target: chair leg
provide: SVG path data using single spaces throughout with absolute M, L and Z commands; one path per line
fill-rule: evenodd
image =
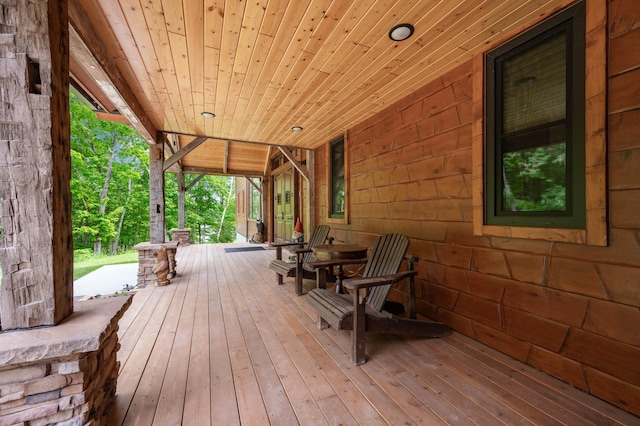
M 282 260 L 282 247 L 278 246 L 280 247 L 276 247 L 276 260 Z M 276 279 L 277 285 L 282 285 L 283 283 L 283 276 L 280 274 L 276 272 Z
M 295 288 L 295 291 L 297 296 L 301 296 L 303 292 L 302 287 L 303 283 L 302 258 L 302 257 L 299 252 L 297 255 L 296 264 Z
M 316 284 L 317 288 L 326 289 L 326 269 L 322 268 L 318 268 L 317 270 L 316 268 Z
M 365 317 L 365 307 L 366 289 L 357 289 L 353 295 L 354 307 L 352 338 L 352 361 L 356 366 L 366 362 L 366 345 L 365 334 L 366 330 Z
M 330 326 L 329 325 L 318 313 L 317 318 L 317 327 L 322 330 L 322 329 L 326 329 Z

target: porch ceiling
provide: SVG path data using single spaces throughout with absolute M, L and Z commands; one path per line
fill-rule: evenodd
M 71 74 L 104 109 L 122 109 L 123 99 L 148 135 L 155 139 L 155 131 L 178 136 L 176 148 L 183 148 L 198 135 L 212 138 L 184 157 L 179 165 L 204 171 L 235 174 L 263 174 L 271 145 L 314 149 L 481 52 L 486 46 L 567 4 L 571 0 L 544 0 L 507 2 L 491 0 L 378 0 L 356 1 L 328 0 L 201 1 L 160 0 L 143 2 L 138 0 L 79 0 L 70 2 L 70 23 L 94 58 L 92 62 L 71 35 L 72 63 L 80 65 Z M 403 42 L 394 42 L 386 35 L 394 25 L 406 22 L 415 26 L 414 36 Z M 103 68 L 110 81 L 107 85 L 95 72 L 96 64 Z M 202 111 L 214 112 L 217 117 L 208 119 L 201 116 Z M 304 127 L 300 133 L 290 130 L 295 124 Z

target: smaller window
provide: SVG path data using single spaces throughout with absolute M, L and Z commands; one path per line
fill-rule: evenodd
M 344 136 L 330 144 L 330 189 L 330 210 L 329 214 L 331 218 L 345 218 L 345 206 L 346 202 L 345 191 L 345 163 Z
M 250 185 L 250 219 L 261 219 L 262 217 L 261 210 L 262 212 L 261 205 L 261 193 L 255 185 Z M 252 178 L 252 182 L 256 185 L 260 186 L 260 179 L 256 178 Z

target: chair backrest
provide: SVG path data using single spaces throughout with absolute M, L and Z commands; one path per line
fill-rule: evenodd
M 405 236 L 401 234 L 386 234 L 377 238 L 372 250 L 364 271 L 363 277 L 368 278 L 378 277 L 397 273 L 398 272 L 409 245 L 409 239 Z M 382 286 L 373 287 L 369 292 L 366 303 L 378 311 L 382 310 L 385 301 L 391 288 L 391 284 Z
M 327 239 L 330 229 L 329 225 L 318 225 L 314 230 L 309 240 L 308 248 L 312 248 L 316 246 L 324 244 L 325 240 Z M 308 252 L 303 255 L 302 264 L 315 260 L 312 252 Z

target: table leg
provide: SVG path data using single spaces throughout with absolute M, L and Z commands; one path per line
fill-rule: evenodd
M 343 273 L 342 265 L 338 265 L 337 267 L 336 276 L 336 283 L 334 288 L 335 294 L 339 294 L 343 293 L 342 283 Z

